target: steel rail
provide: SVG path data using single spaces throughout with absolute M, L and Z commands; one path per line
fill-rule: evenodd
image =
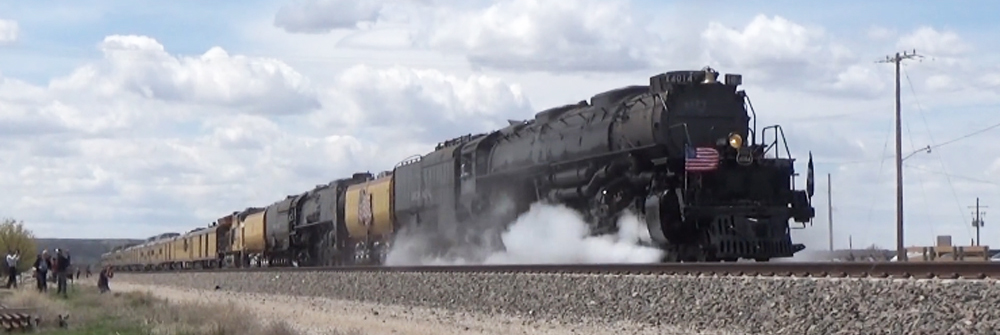
M 310 272 L 363 272 L 402 273 L 514 273 L 623 275 L 636 274 L 661 275 L 708 275 L 731 276 L 824 277 L 927 278 L 979 279 L 990 278 L 1000 279 L 1000 263 L 980 262 L 819 262 L 797 263 L 680 263 L 658 264 L 543 264 L 521 265 L 464 265 L 442 266 L 356 266 L 334 267 L 268 267 L 145 271 L 141 272 L 123 271 L 118 273 L 137 274 L 191 273 Z

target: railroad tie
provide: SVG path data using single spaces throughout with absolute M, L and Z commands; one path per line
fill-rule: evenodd
M 27 331 L 31 329 L 36 325 L 32 323 L 34 309 L 16 308 L 11 308 L 5 305 L 0 305 L 0 325 L 6 332 L 21 331 Z

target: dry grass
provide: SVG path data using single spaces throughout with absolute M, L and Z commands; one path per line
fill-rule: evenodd
M 2 299 L 5 305 L 17 308 L 35 308 L 41 320 L 41 330 L 47 334 L 111 334 L 128 335 L 133 334 L 238 335 L 296 335 L 300 333 L 284 322 L 264 323 L 247 310 L 238 306 L 215 304 L 174 303 L 159 299 L 148 293 L 114 293 L 99 294 L 96 288 L 77 286 L 72 289 L 68 299 L 55 296 L 53 293 L 43 294 L 27 289 L 21 289 Z M 70 315 L 68 330 L 58 328 L 58 315 Z M 331 331 L 331 335 L 361 335 L 360 331 L 352 330 L 347 332 Z

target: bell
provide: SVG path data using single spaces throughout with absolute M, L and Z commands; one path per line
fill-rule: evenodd
M 712 84 L 717 83 L 717 80 L 719 73 L 710 67 L 706 66 L 701 70 L 705 72 L 705 76 L 703 82 L 702 80 L 702 84 Z

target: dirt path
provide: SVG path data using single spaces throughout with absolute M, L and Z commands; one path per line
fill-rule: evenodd
M 531 321 L 509 317 L 496 317 L 435 309 L 394 306 L 311 297 L 299 297 L 283 295 L 245 293 L 133 284 L 124 282 L 115 282 L 111 288 L 115 291 L 148 291 L 159 297 L 172 301 L 236 304 L 247 307 L 264 320 L 285 320 L 292 326 L 308 334 L 342 334 L 375 335 L 382 334 L 405 335 L 474 334 L 546 334 L 555 335 L 604 334 L 668 334 L 661 329 L 642 328 L 628 325 L 560 325 L 555 323 Z

